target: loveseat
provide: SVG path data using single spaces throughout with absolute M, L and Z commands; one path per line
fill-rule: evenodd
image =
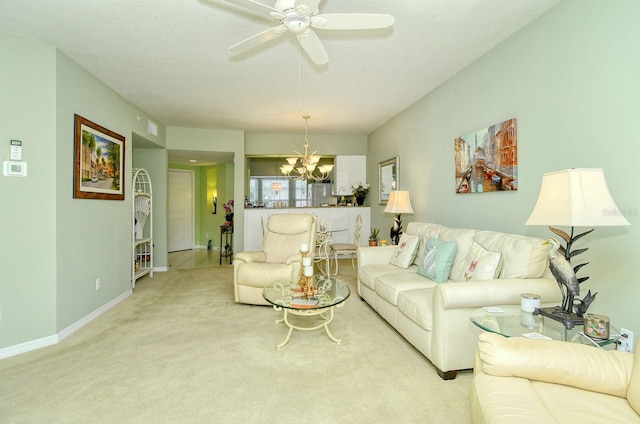
M 473 368 L 479 331 L 470 320 L 471 313 L 481 307 L 495 305 L 520 305 L 521 293 L 534 293 L 540 295 L 543 304 L 558 304 L 561 300 L 560 290 L 548 267 L 548 245 L 541 239 L 490 231 L 450 228 L 436 224 L 411 222 L 403 233 L 398 246 L 360 247 L 357 256 L 358 260 L 357 287 L 359 296 L 372 307 L 407 340 L 433 363 L 442 379 L 454 379 L 458 370 Z
M 480 334 L 478 345 L 477 363 L 474 369 L 470 403 L 473 424 L 513 424 L 608 423 L 631 424 L 640 422 L 640 354 L 616 351 L 607 351 L 587 345 L 559 341 L 533 340 L 520 337 L 507 338 L 491 333 Z

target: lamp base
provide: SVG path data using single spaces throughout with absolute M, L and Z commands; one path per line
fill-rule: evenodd
M 583 325 L 584 321 L 583 317 L 579 317 L 576 313 L 568 313 L 559 306 L 554 307 L 540 308 L 536 308 L 533 314 L 536 315 L 542 315 L 546 317 L 562 323 L 566 328 L 570 330 L 576 325 Z

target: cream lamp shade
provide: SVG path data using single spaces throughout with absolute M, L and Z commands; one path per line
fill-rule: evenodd
M 414 212 L 410 200 L 409 192 L 402 190 L 392 190 L 390 194 L 387 205 L 384 210 L 384 213 L 390 213 L 399 214 L 408 213 L 413 214 Z
M 390 231 L 390 236 L 394 245 L 398 244 L 402 228 L 401 215 L 403 213 L 408 213 L 413 214 L 414 212 L 410 200 L 409 192 L 401 190 L 391 190 L 387 205 L 384 210 L 384 213 L 392 213 L 396 214 L 393 225 Z
M 630 224 L 621 213 L 612 198 L 607 185 L 603 170 L 596 168 L 576 168 L 544 174 L 538 199 L 534 209 L 525 225 L 551 225 L 595 227 L 600 226 L 625 226 Z

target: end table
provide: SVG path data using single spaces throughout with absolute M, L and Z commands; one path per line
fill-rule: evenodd
M 231 264 L 233 263 L 233 225 L 220 225 L 220 258 L 219 263 L 221 266 L 223 258 L 228 258 L 228 263 Z

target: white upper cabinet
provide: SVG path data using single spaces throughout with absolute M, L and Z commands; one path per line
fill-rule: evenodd
M 366 155 L 339 155 L 335 157 L 335 167 L 334 171 L 335 181 L 333 185 L 333 195 L 340 196 L 345 196 L 352 195 L 352 186 L 359 183 L 366 183 Z

